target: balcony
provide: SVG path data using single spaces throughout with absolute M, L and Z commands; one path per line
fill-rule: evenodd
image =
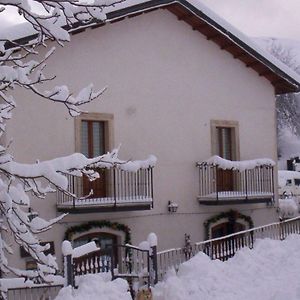
M 153 166 L 145 169 L 140 169 L 136 172 L 125 171 L 117 168 L 105 169 L 99 169 L 100 178 L 91 182 L 84 178 L 80 178 L 69 176 L 69 192 L 77 196 L 76 198 L 57 191 L 57 210 L 62 212 L 75 213 L 105 212 L 122 211 L 145 210 L 153 209 Z M 91 190 L 93 190 L 93 194 L 87 198 Z
M 258 203 L 264 203 L 271 204 L 274 200 L 274 179 L 273 175 L 275 163 L 271 160 L 267 159 L 262 159 L 247 161 L 229 161 L 216 156 L 215 156 L 205 161 L 197 164 L 199 171 L 199 193 L 198 200 L 200 204 L 209 205 L 245 204 Z

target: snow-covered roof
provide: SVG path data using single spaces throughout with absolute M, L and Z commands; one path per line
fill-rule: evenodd
M 124 17 L 137 15 L 160 8 L 165 8 L 177 15 L 179 19 L 184 21 L 203 34 L 209 39 L 220 45 L 221 48 L 231 53 L 236 58 L 242 61 L 249 67 L 268 79 L 275 88 L 276 93 L 282 93 L 295 92 L 300 90 L 300 76 L 272 55 L 260 47 L 257 43 L 234 27 L 229 23 L 215 13 L 198 0 L 127 0 L 106 9 L 107 18 L 106 22 L 113 22 L 124 19 Z M 20 39 L 24 42 L 25 35 L 32 35 L 32 28 L 25 29 L 20 30 L 16 30 L 16 39 Z M 78 29 L 82 30 L 82 26 L 78 23 L 76 29 L 72 29 L 71 32 Z M 0 37 L 4 35 L 7 30 L 0 30 Z M 94 26 L 94 23 L 84 27 Z
M 284 187 L 286 185 L 287 181 L 287 180 L 296 179 L 300 179 L 300 172 L 296 171 L 279 170 L 278 173 L 278 183 L 280 187 Z

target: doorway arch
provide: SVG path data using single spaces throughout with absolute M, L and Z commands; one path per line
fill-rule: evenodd
M 240 213 L 240 212 L 233 210 L 229 210 L 231 211 L 223 212 L 213 216 L 204 222 L 205 236 L 205 240 L 211 239 L 214 234 L 214 237 L 218 237 L 229 234 L 244 230 L 249 229 L 254 227 L 253 221 L 251 217 Z M 221 235 L 223 231 L 224 235 Z

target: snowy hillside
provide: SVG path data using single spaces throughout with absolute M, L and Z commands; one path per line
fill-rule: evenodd
M 287 95 L 282 95 L 277 97 L 277 108 L 278 130 L 278 143 L 280 159 L 279 167 L 282 169 L 286 167 L 286 160 L 292 157 L 300 155 L 300 94 L 291 94 Z M 265 50 L 266 50 L 279 59 L 293 70 L 300 74 L 300 41 L 284 39 L 268 38 L 258 38 L 254 40 Z

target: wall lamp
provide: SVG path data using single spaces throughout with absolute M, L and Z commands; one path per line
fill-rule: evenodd
M 172 201 L 168 201 L 168 211 L 171 213 L 176 213 L 178 209 L 178 204 Z

